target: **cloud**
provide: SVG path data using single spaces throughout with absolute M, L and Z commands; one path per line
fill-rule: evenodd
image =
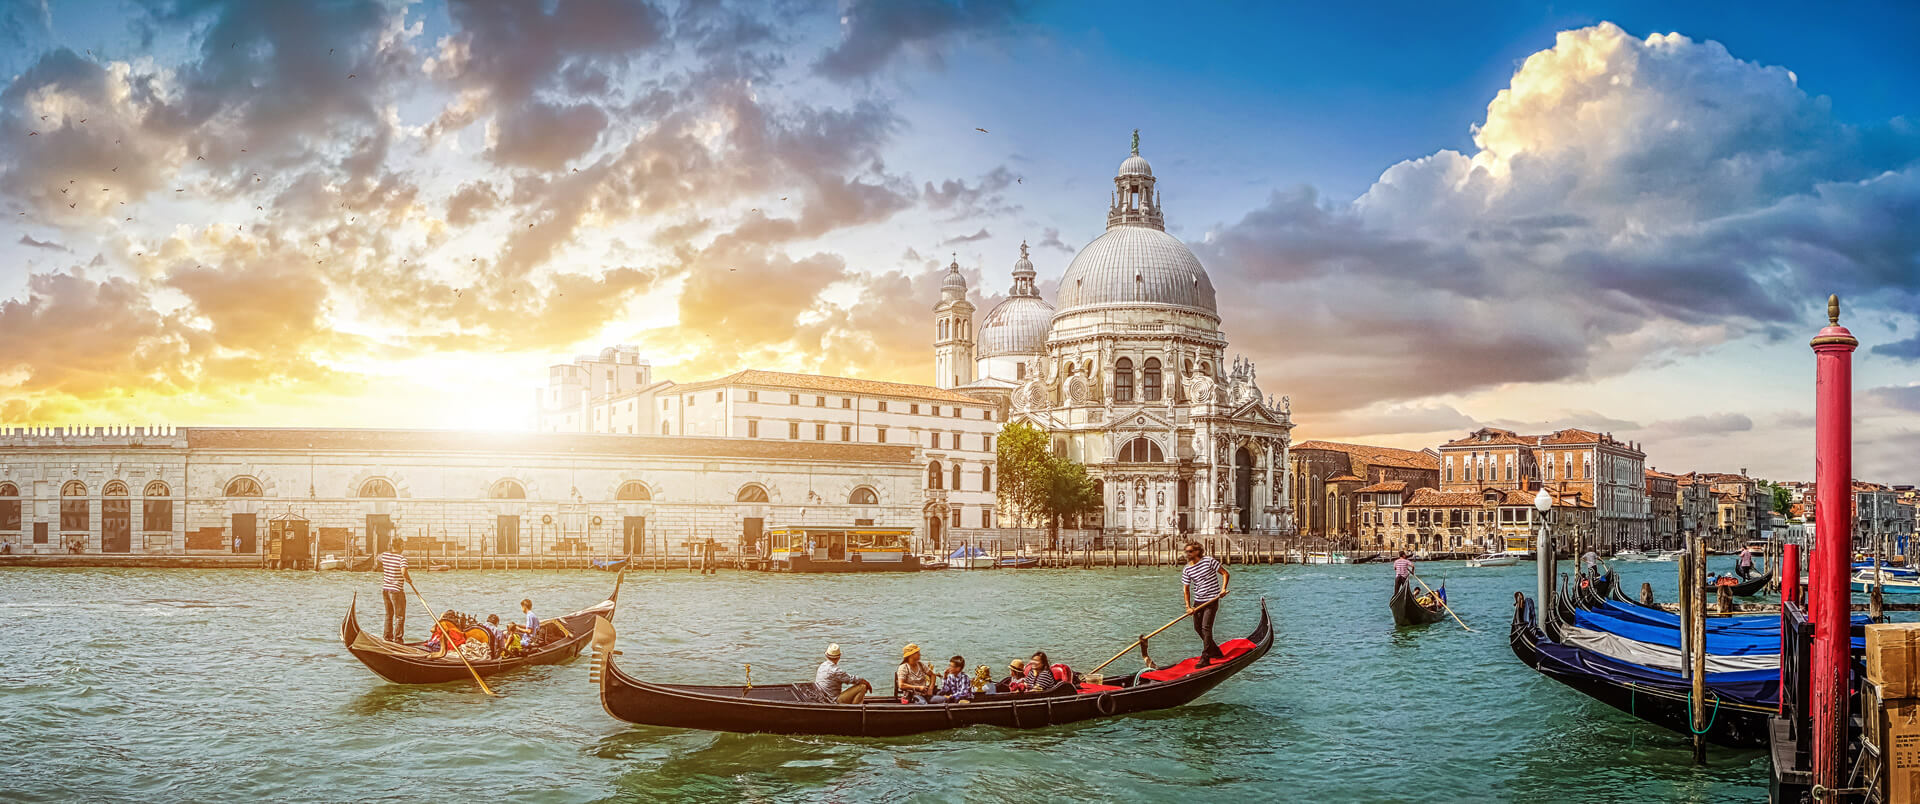
M 1896 411 L 1907 413 L 1920 413 L 1920 385 L 1905 385 L 1903 386 L 1886 386 L 1869 389 L 1863 395 L 1866 401 Z
M 1630 428 L 1621 435 L 1630 435 L 1637 441 L 1660 443 L 1691 438 L 1712 438 L 1731 433 L 1744 433 L 1754 430 L 1754 424 L 1750 417 L 1742 413 L 1723 412 L 1656 421 L 1642 427 Z
M 502 200 L 488 181 L 480 180 L 463 184 L 447 201 L 446 215 L 448 222 L 457 226 L 465 226 L 471 224 L 481 215 L 498 206 Z
M 931 182 L 925 182 L 921 197 L 929 210 L 943 213 L 942 220 L 954 221 L 1015 212 L 1020 208 L 1016 205 L 1008 205 L 1004 199 L 1003 191 L 1014 183 L 1014 176 L 1003 165 L 981 177 L 972 187 L 963 180 L 947 179 L 937 187 Z
M 1906 339 L 1873 346 L 1870 350 L 1872 354 L 1883 355 L 1897 359 L 1911 361 L 1920 360 L 1920 333 Z
M 1325 200 L 1308 188 L 1276 191 L 1261 208 L 1209 232 L 1194 248 L 1213 275 L 1237 349 L 1265 355 L 1305 410 L 1301 420 L 1343 409 L 1521 384 L 1589 380 L 1657 364 L 1742 337 L 1780 337 L 1784 322 L 1814 322 L 1829 291 L 1907 321 L 1920 298 L 1920 232 L 1904 224 L 1920 206 L 1920 132 L 1897 122 L 1863 129 L 1834 121 L 1825 99 L 1807 96 L 1790 71 L 1737 60 L 1720 45 L 1668 34 L 1636 39 L 1610 23 L 1560 33 L 1553 48 L 1528 57 L 1473 131 L 1476 152 L 1442 151 L 1392 166 L 1363 195 L 1349 203 Z M 1342 332 L 1339 354 L 1297 347 Z
M 18 241 L 18 244 L 34 248 L 54 251 L 67 252 L 70 250 L 57 242 L 36 240 L 29 235 L 23 234 Z
M 961 243 L 974 242 L 988 239 L 992 236 L 987 229 L 983 227 L 973 233 L 954 236 L 941 241 L 940 246 L 947 246 Z
M 943 65 L 942 50 L 970 37 L 1006 27 L 1021 13 L 1021 4 L 1011 0 L 855 0 L 842 10 L 840 41 L 826 51 L 814 64 L 815 71 L 835 81 L 849 81 L 873 76 L 904 53 L 916 53 L 936 69 Z
M 1061 240 L 1061 233 L 1059 229 L 1054 227 L 1048 227 L 1043 230 L 1043 237 L 1034 244 L 1035 248 L 1049 248 L 1058 250 L 1066 254 L 1072 255 L 1077 253 L 1076 249 Z

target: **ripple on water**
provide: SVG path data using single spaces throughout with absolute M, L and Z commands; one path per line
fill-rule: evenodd
M 1258 597 L 1268 597 L 1277 626 L 1275 651 L 1237 678 L 1183 709 L 1025 733 L 980 727 L 894 740 L 734 735 L 629 727 L 602 711 L 582 661 L 495 678 L 502 699 L 486 699 L 463 682 L 419 688 L 385 684 L 342 652 L 336 635 L 350 595 L 374 596 L 372 574 L 138 570 L 11 570 L 0 573 L 10 648 L 0 678 L 0 728 L 35 757 L 8 778 L 8 798 L 26 799 L 415 801 L 476 770 L 546 800 L 1143 800 L 1726 800 L 1764 796 L 1765 758 L 1758 752 L 1715 752 L 1707 768 L 1690 766 L 1686 744 L 1541 678 L 1514 660 L 1504 641 L 1512 591 L 1532 589 L 1532 565 L 1482 570 L 1429 562 L 1421 574 L 1447 580 L 1451 601 L 1476 632 L 1448 624 L 1396 631 L 1384 606 L 1391 570 L 1371 567 L 1237 567 L 1221 634 L 1250 629 Z M 1039 648 L 1075 666 L 1091 666 L 1177 610 L 1179 590 L 1173 569 L 1102 571 L 947 572 L 882 578 L 638 573 L 628 578 L 619 615 L 623 666 L 649 679 L 735 684 L 751 662 L 756 684 L 809 678 L 826 642 L 842 643 L 850 670 L 885 685 L 903 642 L 918 641 L 935 661 L 956 653 L 996 669 Z M 432 576 L 422 587 L 442 606 L 509 616 L 522 596 L 550 614 L 594 603 L 612 580 L 594 572 L 459 572 Z M 1176 627 L 1151 643 L 1161 661 L 1194 650 L 1192 630 Z M 1630 567 L 1630 583 L 1672 587 L 1668 574 Z M 363 624 L 380 616 L 361 602 Z M 426 627 L 416 606 L 413 633 Z

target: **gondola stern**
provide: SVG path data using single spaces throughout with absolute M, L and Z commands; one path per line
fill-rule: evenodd
M 608 617 L 596 617 L 590 644 L 589 680 L 599 689 L 601 701 L 604 709 L 617 718 L 618 714 L 613 711 L 609 698 L 609 691 L 614 683 L 614 676 L 618 672 L 612 661 L 619 652 L 616 648 L 617 631 Z

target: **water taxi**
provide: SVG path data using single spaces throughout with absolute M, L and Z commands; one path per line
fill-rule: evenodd
M 827 572 L 918 571 L 921 567 L 920 559 L 909 546 L 914 531 L 904 528 L 879 528 L 868 526 L 808 526 L 771 529 L 769 533 L 769 569 L 776 571 L 805 572 Z

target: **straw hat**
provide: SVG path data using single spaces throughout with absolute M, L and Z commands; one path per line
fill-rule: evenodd
M 841 647 L 836 643 L 831 643 L 827 648 L 824 655 L 828 658 L 837 660 L 841 655 Z
M 902 659 L 920 653 L 920 647 L 915 643 L 909 643 L 902 649 Z
M 1016 658 L 1010 661 L 1009 668 L 1016 671 L 1020 671 L 1024 670 L 1025 664 L 1024 660 Z

